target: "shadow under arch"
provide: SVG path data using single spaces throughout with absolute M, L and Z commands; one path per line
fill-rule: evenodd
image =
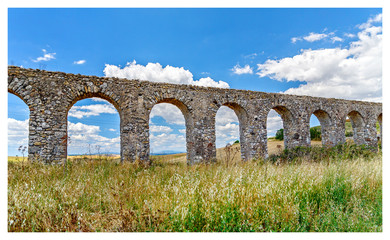
M 360 145 L 364 144 L 364 127 L 365 125 L 363 117 L 358 111 L 354 110 L 352 110 L 346 115 L 344 119 L 349 118 L 352 126 L 353 134 L 353 140 L 355 144 Z
M 310 122 L 310 118 L 313 114 L 317 118 L 320 123 L 321 129 L 321 141 L 323 146 L 332 146 L 333 143 L 332 142 L 330 138 L 330 133 L 332 125 L 332 122 L 329 114 L 325 111 L 321 109 L 316 109 L 318 110 L 313 111 L 309 116 L 308 122 Z M 309 127 L 310 129 L 310 125 L 309 123 Z M 310 141 L 311 143 L 311 139 L 310 137 Z

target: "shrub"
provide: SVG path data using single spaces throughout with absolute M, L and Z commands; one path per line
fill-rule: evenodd
M 366 159 L 370 159 L 377 155 L 378 149 L 368 146 L 364 145 L 359 145 L 347 143 L 344 143 L 331 148 L 315 146 L 309 147 L 298 147 L 290 149 L 285 149 L 279 154 L 274 154 L 270 155 L 268 159 L 270 162 L 278 164 L 283 163 L 295 162 L 312 161 L 316 162 L 323 161 L 346 160 L 352 160 L 361 158 Z M 378 150 L 381 151 L 381 148 Z

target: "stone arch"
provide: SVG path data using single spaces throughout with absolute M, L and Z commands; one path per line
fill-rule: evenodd
M 274 110 L 279 114 L 282 119 L 283 123 L 284 146 L 286 148 L 290 148 L 291 142 L 293 140 L 299 139 L 299 134 L 293 131 L 292 130 L 294 126 L 295 121 L 291 111 L 285 106 L 281 105 L 279 105 L 272 107 L 268 112 L 268 113 L 272 110 Z
M 219 106 L 217 112 L 220 108 L 220 107 L 224 106 L 228 107 L 234 111 L 238 119 L 239 125 L 239 132 L 241 157 L 244 161 L 245 160 L 249 159 L 249 151 L 247 148 L 247 139 L 245 136 L 245 132 L 247 131 L 248 127 L 248 114 L 244 107 L 243 108 L 240 104 L 233 102 L 226 102 Z
M 121 109 L 119 105 L 114 99 L 107 95 L 103 93 L 99 92 L 90 92 L 82 94 L 76 96 L 70 100 L 68 102 L 66 106 L 65 113 L 65 119 L 64 123 L 65 127 L 66 144 L 64 144 L 64 149 L 65 159 L 67 158 L 68 146 L 67 140 L 69 136 L 68 135 L 69 130 L 68 127 L 68 114 L 70 109 L 79 101 L 92 98 L 99 98 L 105 100 L 115 107 L 118 113 L 120 118 L 119 123 L 120 128 L 122 128 L 122 118 Z M 122 134 L 120 134 L 120 146 L 121 160 L 122 158 L 122 147 L 123 149 L 122 140 Z
M 10 93 L 18 97 L 28 106 L 29 110 L 31 110 L 31 104 L 30 100 L 27 100 L 30 99 L 30 96 L 27 97 L 27 99 L 20 94 L 16 91 L 12 90 L 14 89 L 8 88 L 8 93 Z
M 148 116 L 150 115 L 150 112 L 153 107 L 158 104 L 163 103 L 168 103 L 173 105 L 177 107 L 182 113 L 185 119 L 186 125 L 187 127 L 187 121 L 188 123 L 188 124 L 192 124 L 192 120 L 190 112 L 190 108 L 183 102 L 175 98 L 164 98 L 159 100 L 155 103 L 153 105 L 150 109 Z
M 115 107 L 119 114 L 120 116 L 121 114 L 121 109 L 119 105 L 114 99 L 107 95 L 103 93 L 99 92 L 88 92 L 90 93 L 86 93 L 79 95 L 78 95 L 72 99 L 70 101 L 67 105 L 66 109 L 66 113 L 67 115 L 69 111 L 76 102 L 89 98 L 99 98 L 103 99 L 107 101 Z
M 11 141 L 9 137 L 11 137 L 16 136 L 8 132 L 8 148 L 12 147 L 10 146 L 14 146 L 16 147 L 11 149 L 15 149 L 20 148 L 19 153 L 21 149 L 25 148 L 27 148 L 22 151 L 27 150 L 27 152 L 22 152 L 28 157 L 26 158 L 32 159 L 29 155 L 30 149 L 31 149 L 32 141 L 30 131 L 31 127 L 30 126 L 32 122 L 30 117 L 31 113 L 31 108 L 24 98 L 19 94 L 11 89 L 8 89 L 8 93 L 13 95 L 20 99 L 20 101 L 24 103 L 24 106 L 20 109 L 25 109 L 26 106 L 28 110 L 28 119 L 21 120 L 13 119 L 14 124 L 17 124 L 17 128 L 18 130 L 22 129 L 20 123 L 25 121 L 28 120 L 27 129 L 27 134 L 22 134 L 23 138 L 27 137 L 27 144 L 25 147 L 24 143 L 22 146 L 19 142 L 16 146 L 12 144 L 12 139 Z M 9 115 L 10 111 L 15 113 L 15 110 L 8 108 L 8 118 L 10 117 Z M 11 123 L 8 119 L 8 126 L 13 123 Z M 8 104 L 9 102 L 9 97 L 8 99 Z M 18 134 L 19 137 L 22 136 Z
M 187 162 L 191 158 L 190 153 L 191 155 L 192 141 L 193 143 L 192 134 L 193 129 L 194 131 L 193 119 L 191 115 L 190 108 L 183 101 L 179 100 L 176 98 L 162 98 L 152 103 L 152 104 L 149 109 L 148 107 L 147 118 L 147 133 L 147 147 L 148 155 L 150 150 L 149 122 L 150 118 L 150 114 L 154 106 L 155 106 L 162 103 L 166 103 L 171 104 L 178 108 L 184 117 L 185 122 L 186 136 L 186 142 Z
M 382 135 L 383 137 L 382 132 L 382 113 L 380 113 L 377 118 L 377 120 L 379 123 L 380 133 L 379 131 L 379 136 L 377 136 L 379 142 L 382 143 Z
M 332 146 L 331 134 L 332 122 L 329 114 L 325 110 L 319 109 L 315 109 L 309 116 L 308 122 L 310 119 L 311 115 L 315 115 L 320 123 L 321 129 L 321 136 L 322 140 L 321 141 L 323 146 Z
M 355 144 L 360 145 L 365 144 L 364 137 L 365 133 L 364 128 L 365 130 L 365 123 L 363 117 L 361 113 L 355 110 L 351 110 L 344 118 L 345 120 L 347 116 L 350 119 L 352 127 L 353 133 L 353 139 Z

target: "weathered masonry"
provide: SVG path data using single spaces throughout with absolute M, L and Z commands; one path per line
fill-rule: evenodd
M 37 158 L 47 163 L 53 163 L 65 160 L 67 156 L 67 115 L 70 108 L 79 100 L 92 97 L 98 97 L 109 101 L 118 110 L 120 117 L 121 161 L 133 161 L 137 159 L 145 162 L 149 161 L 149 115 L 153 106 L 159 103 L 170 103 L 178 107 L 184 115 L 186 126 L 187 159 L 189 164 L 212 161 L 216 158 L 215 135 L 215 116 L 220 106 L 226 106 L 234 110 L 239 119 L 241 152 L 243 160 L 262 157 L 267 157 L 267 133 L 266 126 L 268 113 L 272 108 L 282 116 L 285 139 L 284 141 L 287 148 L 310 145 L 309 120 L 313 113 L 321 122 L 323 145 L 332 146 L 345 142 L 345 123 L 347 115 L 352 123 L 355 143 L 376 146 L 382 135 L 377 136 L 376 121 L 382 122 L 382 104 L 377 103 L 280 94 L 228 89 L 169 84 L 135 80 L 79 75 L 28 69 L 8 66 L 8 91 L 20 97 L 28 106 L 30 111 L 29 130 L 29 159 Z

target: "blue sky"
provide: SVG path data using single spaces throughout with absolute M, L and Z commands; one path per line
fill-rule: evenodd
M 381 9 L 345 9 L 191 9 L 32 9 L 8 9 L 8 64 L 32 68 L 43 68 L 47 70 L 102 76 L 136 77 L 149 80 L 212 86 L 268 92 L 274 92 L 375 101 L 381 101 L 382 93 L 381 62 L 374 59 L 381 59 L 382 30 Z M 69 130 L 74 137 L 74 146 L 69 146 L 69 154 L 86 153 L 86 144 L 101 145 L 107 151 L 119 152 L 119 117 L 112 106 L 102 101 L 88 99 L 76 103 L 69 115 Z M 151 116 L 151 148 L 153 153 L 168 150 L 185 151 L 184 120 L 177 109 L 164 105 L 154 107 Z M 27 144 L 24 136 L 28 114 L 23 102 L 15 96 L 8 94 L 9 142 L 9 155 L 16 155 L 18 145 Z M 221 146 L 238 138 L 238 123 L 233 113 L 227 109 L 222 109 L 218 112 L 217 125 L 217 146 Z M 271 114 L 269 125 L 272 133 L 282 125 L 276 114 Z M 312 125 L 318 125 L 318 121 L 313 119 Z

